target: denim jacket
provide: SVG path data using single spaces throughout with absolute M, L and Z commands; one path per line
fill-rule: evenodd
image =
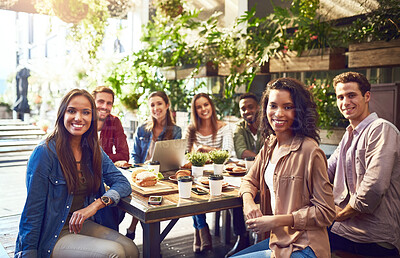
M 134 161 L 134 163 L 143 163 L 145 162 L 148 150 L 153 137 L 153 135 L 152 131 L 146 130 L 146 124 L 144 124 L 139 127 L 138 128 L 136 133 L 133 147 L 132 151 L 131 156 Z M 179 126 L 173 125 L 172 139 L 181 139 L 182 135 L 181 129 Z M 163 138 L 166 130 L 166 126 L 164 128 L 160 135 L 158 136 L 157 141 L 161 141 Z
M 16 244 L 15 257 L 50 257 L 52 251 L 60 233 L 66 221 L 73 199 L 73 195 L 68 192 L 67 185 L 55 149 L 55 142 L 50 142 L 50 149 L 43 143 L 39 144 L 35 149 L 29 159 L 27 167 L 26 183 L 27 187 L 27 199 L 21 217 Z M 103 195 L 110 197 L 113 201 L 112 207 L 117 205 L 121 197 L 128 196 L 131 192 L 131 187 L 129 182 L 115 166 L 106 154 L 102 150 L 102 182 L 97 193 L 86 197 L 85 203 L 85 207 Z M 105 223 L 107 218 L 106 211 L 109 207 L 105 207 L 97 212 L 91 219 L 100 224 Z M 111 188 L 105 193 L 104 182 Z

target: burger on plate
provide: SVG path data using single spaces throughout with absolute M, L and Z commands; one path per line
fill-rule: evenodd
M 150 172 L 142 172 L 136 175 L 136 183 L 138 186 L 145 187 L 154 186 L 157 182 L 158 181 L 157 177 L 154 173 Z

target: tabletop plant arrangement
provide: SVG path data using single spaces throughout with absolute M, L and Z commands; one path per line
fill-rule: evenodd
M 230 156 L 229 152 L 225 150 L 214 150 L 209 153 L 209 159 L 213 161 L 214 170 L 214 174 L 222 174 L 224 164 L 228 159 Z
M 191 152 L 186 155 L 187 160 L 191 162 L 192 164 L 192 176 L 197 177 L 203 176 L 204 166 L 209 158 L 209 156 L 207 153 L 197 152 Z

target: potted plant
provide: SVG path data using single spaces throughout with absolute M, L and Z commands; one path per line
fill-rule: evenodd
M 350 26 L 346 27 L 346 35 L 351 43 L 349 46 L 349 50 L 348 54 L 349 60 L 348 64 L 349 68 L 396 66 L 400 64 L 398 56 L 400 55 L 400 6 L 398 0 L 378 0 L 379 5 L 378 8 L 368 13 L 354 21 Z M 366 10 L 369 10 L 366 5 Z
M 214 174 L 222 174 L 224 164 L 230 156 L 230 154 L 228 151 L 224 150 L 214 150 L 209 153 L 209 159 L 213 161 L 214 170 Z
M 313 78 L 311 79 L 307 79 L 306 82 L 317 106 L 317 110 L 319 117 L 318 124 L 320 131 L 321 143 L 326 144 L 330 144 L 337 145 L 340 141 L 345 131 L 345 128 L 348 124 L 347 120 L 343 117 L 336 105 L 336 97 L 335 92 L 331 78 L 319 79 Z
M 191 152 L 186 155 L 187 160 L 191 162 L 192 164 L 192 176 L 196 177 L 195 178 L 199 177 L 203 175 L 204 167 L 204 166 L 208 159 L 208 154 L 200 152 Z
M 305 4 L 300 0 L 295 0 L 289 9 L 274 7 L 274 11 L 273 16 L 281 29 L 281 33 L 279 40 L 281 47 L 277 53 L 270 59 L 270 72 L 285 72 L 308 71 L 325 71 L 337 69 L 344 69 L 346 62 L 344 45 L 345 39 L 342 31 L 335 27 L 333 21 L 327 21 L 316 12 L 319 6 L 319 1 L 314 0 L 309 4 Z

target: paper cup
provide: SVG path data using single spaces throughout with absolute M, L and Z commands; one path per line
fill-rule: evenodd
M 203 176 L 204 166 L 200 167 L 194 166 L 192 166 L 192 173 L 193 177 L 197 178 Z
M 192 177 L 190 176 L 182 176 L 177 179 L 178 181 L 178 185 L 179 197 L 182 198 L 190 198 L 191 194 L 192 181 Z
M 223 169 L 224 165 L 222 164 L 215 164 L 215 162 L 213 165 L 214 169 L 214 174 L 217 175 L 222 175 L 223 171 Z
M 223 176 L 221 175 L 217 175 L 213 174 L 215 175 L 211 175 L 210 174 L 209 179 L 210 195 L 213 196 L 220 196 L 222 192 L 222 188 Z
M 251 167 L 254 163 L 255 158 L 253 157 L 247 157 L 249 158 L 245 158 L 245 163 L 247 171 L 249 171 Z
M 154 161 L 150 162 L 147 166 L 148 170 L 154 172 L 154 173 L 158 173 L 160 169 L 160 162 L 156 161 Z

